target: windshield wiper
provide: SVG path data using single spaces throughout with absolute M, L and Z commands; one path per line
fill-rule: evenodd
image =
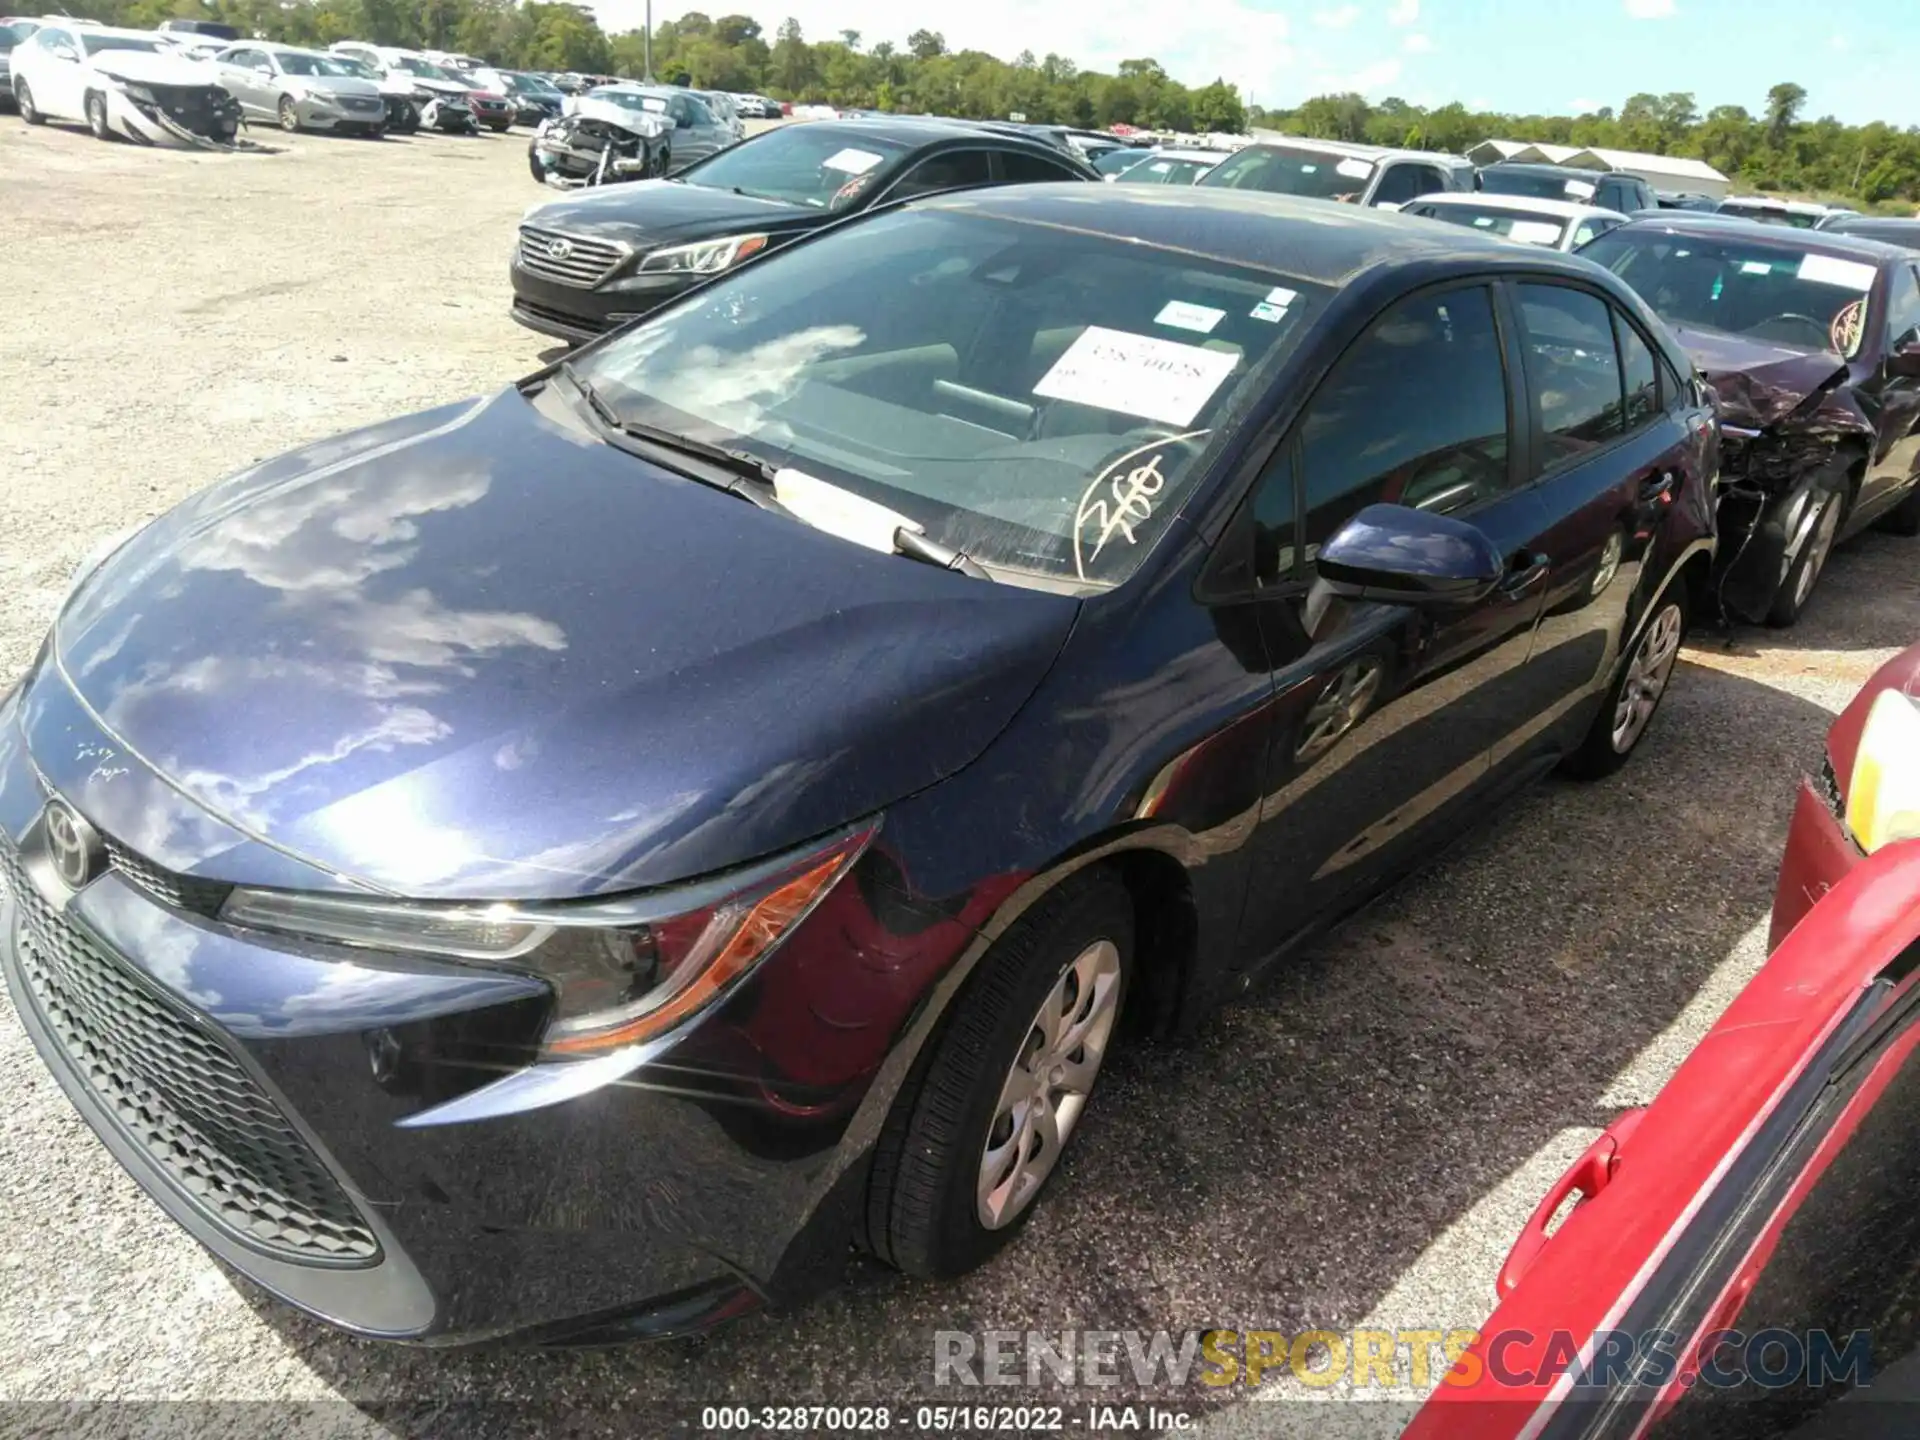
M 788 513 L 775 494 L 775 478 L 779 467 L 755 455 L 621 417 L 569 361 L 561 361 L 560 372 L 579 393 L 603 427 L 603 438 L 628 454 L 663 465 L 688 478 L 728 491 L 763 508 Z M 717 470 L 726 478 L 716 481 L 713 471 Z M 686 462 L 699 462 L 691 468 Z
M 918 531 L 902 526 L 896 528 L 893 538 L 894 547 L 897 553 L 912 559 L 944 568 L 978 579 L 991 579 L 990 573 L 965 552 L 932 539 Z

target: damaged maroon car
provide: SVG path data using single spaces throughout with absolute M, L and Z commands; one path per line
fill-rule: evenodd
M 1725 220 L 1699 222 L 1677 216 L 1618 227 L 1579 252 L 1628 281 L 1675 332 L 1714 391 L 1723 432 L 1718 590 L 1724 610 L 1747 620 L 1788 627 L 1802 614 L 1834 545 L 1875 522 L 1906 536 L 1920 531 L 1920 255 L 1874 241 Z

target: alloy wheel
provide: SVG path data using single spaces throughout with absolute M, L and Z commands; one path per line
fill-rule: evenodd
M 1001 1089 L 980 1162 L 977 1181 L 977 1216 L 982 1226 L 993 1231 L 1008 1226 L 1026 1210 L 1054 1168 L 1085 1107 L 1117 1021 L 1121 976 L 1120 955 L 1112 940 L 1100 939 L 1090 944 L 1066 966 L 1037 1011 Z
M 1668 601 L 1645 630 L 1628 667 L 1615 710 L 1612 737 L 1615 752 L 1625 754 L 1636 744 L 1654 713 L 1675 665 L 1683 631 L 1682 613 L 1679 604 Z
M 112 138 L 104 97 L 98 94 L 92 94 L 87 97 L 85 104 L 86 119 L 91 133 L 99 140 L 108 140 Z
M 1828 558 L 1839 526 L 1841 507 L 1839 496 L 1831 495 L 1825 501 L 1807 543 L 1808 548 L 1796 575 L 1794 593 L 1794 607 L 1796 611 L 1804 606 L 1814 588 Z
M 290 96 L 282 96 L 278 109 L 278 120 L 282 129 L 290 133 L 299 131 L 300 126 L 297 110 Z

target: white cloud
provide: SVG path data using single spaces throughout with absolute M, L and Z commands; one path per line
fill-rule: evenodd
M 1360 17 L 1360 11 L 1357 5 L 1347 5 L 1318 12 L 1313 16 L 1314 23 L 1322 28 L 1340 30 L 1348 28 Z
M 1580 115 L 1593 113 L 1602 108 L 1602 102 L 1587 98 L 1578 98 L 1569 103 L 1573 115 Z
M 1675 0 L 1624 0 L 1625 11 L 1629 18 L 1638 19 L 1658 19 L 1670 17 L 1675 11 Z
M 1829 41 L 1830 48 L 1836 51 L 1846 51 L 1850 45 L 1848 39 L 1845 35 L 1836 33 Z
M 1405 27 L 1413 25 L 1418 21 L 1420 10 L 1420 0 L 1394 0 L 1387 12 L 1388 24 L 1398 27 Z
M 1405 53 L 1412 54 L 1421 54 L 1428 53 L 1433 49 L 1430 37 L 1422 32 L 1412 32 L 1405 37 L 1402 43 L 1402 48 Z
M 1388 57 L 1348 73 L 1318 71 L 1306 93 L 1310 95 L 1356 93 L 1375 99 L 1382 98 L 1400 78 L 1403 66 L 1398 58 Z
M 904 50 L 907 35 L 923 27 L 942 34 L 950 50 L 976 49 L 1010 61 L 1023 48 L 1040 57 L 1054 52 L 1087 69 L 1112 72 L 1122 60 L 1152 53 L 1174 79 L 1196 86 L 1222 77 L 1252 102 L 1299 96 L 1298 70 L 1287 16 L 1246 7 L 1243 0 L 1190 0 L 1172 11 L 1157 0 L 1108 0 L 1098 26 L 1087 25 L 1085 10 L 1070 6 L 1033 6 L 1026 0 L 980 0 L 961 7 L 911 0 L 786 0 L 778 6 L 741 7 L 760 21 L 769 44 L 779 23 L 791 15 L 810 40 L 833 38 L 843 29 L 860 30 L 864 50 L 885 39 Z M 644 0 L 593 0 L 599 22 L 611 34 L 639 28 L 645 15 Z M 695 8 L 709 15 L 724 13 L 707 4 L 654 0 L 655 25 Z M 1143 52 L 1141 36 L 1152 37 Z

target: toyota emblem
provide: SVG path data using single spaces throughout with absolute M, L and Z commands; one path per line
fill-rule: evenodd
M 547 246 L 547 255 L 554 260 L 565 260 L 571 257 L 574 251 L 574 247 L 570 241 L 564 238 L 558 238 L 549 242 Z
M 45 830 L 48 852 L 55 872 L 68 887 L 77 891 L 94 878 L 102 850 L 100 837 L 89 823 L 63 802 L 56 800 L 49 804 L 45 813 Z

